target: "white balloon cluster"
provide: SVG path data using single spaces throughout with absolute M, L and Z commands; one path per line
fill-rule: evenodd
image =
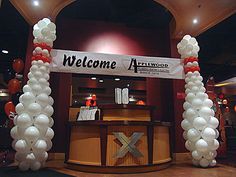
M 33 42 L 36 43 L 45 43 L 49 46 L 52 47 L 53 45 L 53 41 L 57 40 L 56 39 L 56 25 L 48 19 L 46 18 L 45 18 L 41 20 L 36 24 L 34 25 L 33 30 L 33 35 L 35 38 Z
M 32 60 L 32 65 L 28 74 L 29 79 L 27 83 L 23 88 L 24 93 L 20 96 L 19 100 L 19 104 L 17 104 L 16 109 L 17 116 L 15 116 L 14 121 L 15 126 L 11 130 L 11 135 L 14 140 L 12 143 L 13 148 L 17 151 L 15 155 L 15 159 L 19 164 L 20 170 L 25 171 L 29 169 L 33 170 L 37 170 L 43 167 L 48 157 L 47 151 L 51 149 L 52 145 L 51 139 L 53 138 L 54 132 L 51 127 L 53 126 L 54 122 L 51 117 L 54 111 L 52 106 L 54 102 L 53 98 L 49 96 L 51 93 L 51 89 L 49 86 L 49 75 L 50 71 L 48 62 L 44 62 L 41 60 Z M 53 39 L 51 39 L 51 34 L 55 35 L 55 25 L 50 20 L 45 18 L 45 19 L 39 21 L 34 27 L 35 41 L 42 41 L 48 44 L 52 45 Z M 36 47 L 33 53 L 35 52 L 39 55 L 43 56 L 50 57 L 50 51 L 47 49 L 42 49 L 40 50 Z
M 198 70 L 193 71 L 187 70 L 185 78 L 185 94 L 186 92 L 185 102 L 183 105 L 184 110 L 183 117 L 183 121 L 181 122 L 181 126 L 184 130 L 183 136 L 186 141 L 185 146 L 191 153 L 193 159 L 192 161 L 194 165 L 203 167 L 214 166 L 217 164 L 215 158 L 217 155 L 216 149 L 217 150 L 219 146 L 219 142 L 217 140 L 219 133 L 217 129 L 219 123 L 218 119 L 214 117 L 215 113 L 212 108 L 213 103 L 205 92 L 204 84 L 202 82 L 203 79 Z M 190 35 L 186 35 L 177 46 L 178 51 L 181 55 L 181 58 L 186 59 L 190 57 L 198 57 L 199 46 L 195 38 L 191 37 Z M 187 62 L 189 61 L 185 62 L 185 69 L 194 67 L 198 66 L 198 61 Z

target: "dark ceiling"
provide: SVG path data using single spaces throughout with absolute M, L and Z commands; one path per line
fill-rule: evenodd
M 168 26 L 172 16 L 169 11 L 159 4 L 152 0 L 127 0 L 123 1 L 119 0 L 78 0 L 64 8 L 58 16 L 57 19 L 64 18 L 80 19 L 91 20 L 96 20 L 108 22 L 123 23 L 130 27 L 145 28 L 160 28 Z
M 217 82 L 236 76 L 236 14 L 233 15 L 197 37 L 197 40 L 199 44 L 200 48 L 199 58 L 200 58 L 201 73 L 207 78 L 213 76 L 215 77 L 216 82 Z
M 3 0 L 0 9 L 0 23 L 1 21 L 0 29 L 0 73 L 5 72 L 3 71 L 11 67 L 12 61 L 16 58 L 22 58 L 24 61 L 26 51 L 27 39 L 28 38 L 29 26 L 22 16 L 21 15 L 9 1 L 10 0 Z M 4 49 L 9 51 L 9 53 L 4 55 L 1 51 Z
M 128 0 L 124 1 L 118 0 L 79 0 L 65 7 L 56 19 L 69 18 L 89 20 L 96 20 L 115 23 L 121 23 L 127 25 L 128 27 L 153 29 L 158 28 L 162 28 L 168 26 L 172 16 L 169 11 L 162 6 L 152 0 Z M 217 82 L 235 75 L 236 67 L 236 43 L 236 15 L 234 15 L 197 37 L 197 39 L 201 48 L 199 56 L 203 76 L 207 78 L 213 75 L 216 79 Z M 0 72 L 2 72 L 8 68 L 11 68 L 12 60 L 17 57 L 21 57 L 24 59 L 25 55 L 28 35 L 29 30 L 29 26 L 20 14 L 8 0 L 3 0 L 0 9 L 0 19 L 1 23 L 0 28 Z M 2 48 L 10 51 L 8 55 L 1 53 Z

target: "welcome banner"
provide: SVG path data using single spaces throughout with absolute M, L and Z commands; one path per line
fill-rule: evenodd
M 183 64 L 180 59 L 159 57 L 135 56 L 125 55 L 105 54 L 101 53 L 81 52 L 77 51 L 61 50 L 53 49 L 51 52 L 52 59 L 51 66 L 51 71 L 54 72 L 77 73 L 84 74 L 114 75 L 126 76 L 141 77 L 167 78 L 174 79 L 184 79 Z

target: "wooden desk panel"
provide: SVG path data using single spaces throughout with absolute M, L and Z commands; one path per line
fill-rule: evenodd
M 156 126 L 154 127 L 153 144 L 153 164 L 165 163 L 166 162 L 171 161 L 170 152 L 170 148 L 169 131 L 169 127 L 160 126 Z
M 72 162 L 87 165 L 101 165 L 101 158 L 100 151 L 101 153 L 100 144 L 100 131 L 99 126 L 95 126 L 91 127 L 87 126 L 83 126 L 79 127 L 72 127 L 71 130 L 70 146 L 69 151 L 69 162 Z
M 145 126 L 110 126 L 108 127 L 107 136 L 107 146 L 106 165 L 109 166 L 129 166 L 136 165 L 134 166 L 141 165 L 147 165 L 148 163 L 148 155 L 147 136 L 147 131 Z M 112 132 L 122 132 L 128 137 L 129 137 L 135 132 L 141 132 L 145 134 L 138 140 L 136 144 L 135 144 L 137 148 L 143 155 L 143 157 L 137 158 L 133 156 L 128 152 L 122 159 L 113 157 L 120 148 L 122 145 L 116 138 L 113 134 Z

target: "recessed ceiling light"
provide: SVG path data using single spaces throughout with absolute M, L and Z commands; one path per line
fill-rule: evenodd
M 199 21 L 195 18 L 195 20 L 194 18 L 192 22 L 194 23 L 192 24 L 197 24 L 198 22 Z
M 92 80 L 96 80 L 96 77 L 91 77 Z
M 6 50 L 2 50 L 2 53 L 6 54 L 10 53 Z
M 33 3 L 34 6 L 39 6 L 39 1 L 38 0 L 34 0 Z
M 100 79 L 99 82 L 102 83 L 104 82 L 103 79 Z
M 120 81 L 120 78 L 116 78 L 113 80 L 117 81 Z

